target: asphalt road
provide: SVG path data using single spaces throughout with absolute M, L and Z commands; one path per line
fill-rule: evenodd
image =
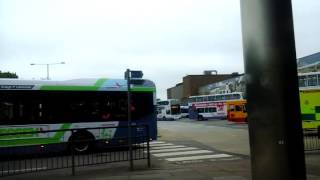
M 230 123 L 225 120 L 218 120 L 198 121 L 186 119 L 181 119 L 176 121 L 158 121 L 158 133 L 160 137 L 159 140 L 170 141 L 193 141 L 204 145 L 217 150 L 232 153 L 244 155 L 250 155 L 249 140 L 247 124 L 240 124 Z

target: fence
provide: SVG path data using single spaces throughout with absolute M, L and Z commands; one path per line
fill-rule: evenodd
M 318 129 L 304 129 L 304 145 L 305 151 L 315 151 L 320 150 L 320 127 L 316 128 Z
M 125 130 L 129 127 L 124 126 L 122 127 L 110 127 L 96 128 L 72 129 L 26 132 L 14 133 L 0 134 L 0 142 L 10 138 L 10 136 L 19 137 L 28 135 L 31 137 L 36 134 L 44 134 L 48 136 L 52 133 L 62 133 L 66 136 L 70 136 L 69 141 L 56 143 L 40 144 L 42 142 L 33 145 L 23 146 L 0 147 L 0 177 L 20 174 L 34 172 L 67 168 L 71 168 L 72 175 L 75 175 L 76 167 L 93 165 L 125 161 L 130 161 L 130 169 L 132 169 L 133 161 L 136 160 L 147 159 L 148 168 L 151 164 L 150 163 L 149 130 L 148 126 L 131 126 L 132 129 L 131 144 Z M 125 135 L 114 138 L 102 138 L 96 139 L 89 136 L 83 136 L 83 132 L 96 131 L 104 131 L 108 129 L 116 129 L 122 129 Z M 81 138 L 71 138 L 78 133 L 82 131 L 82 136 L 77 136 Z M 14 141 L 20 141 L 17 137 Z M 144 133 L 136 134 L 137 131 Z

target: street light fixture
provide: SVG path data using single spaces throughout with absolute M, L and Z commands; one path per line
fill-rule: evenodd
M 65 62 L 59 62 L 57 63 L 46 63 L 40 64 L 42 63 L 38 64 L 40 63 L 32 63 L 29 65 L 45 65 L 47 68 L 47 78 L 45 79 L 50 80 L 49 75 L 49 66 L 52 65 L 65 64 Z

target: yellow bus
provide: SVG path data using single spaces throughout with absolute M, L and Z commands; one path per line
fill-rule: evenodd
M 237 100 L 225 102 L 227 103 L 227 117 L 228 121 L 235 122 L 247 122 L 247 116 L 246 105 L 247 101 L 243 99 L 241 100 Z

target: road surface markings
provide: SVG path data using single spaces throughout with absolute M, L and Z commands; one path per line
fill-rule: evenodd
M 234 155 L 226 154 L 217 154 L 216 152 L 209 150 L 201 149 L 196 147 L 192 147 L 183 145 L 176 145 L 172 143 L 168 143 L 163 141 L 157 143 L 157 141 L 153 141 L 153 142 L 152 146 L 150 143 L 150 153 L 155 157 L 159 158 L 163 158 L 168 161 L 173 162 L 193 161 L 198 160 L 207 160 L 205 159 L 211 160 L 209 159 L 214 160 L 226 158 L 234 157 Z
M 151 147 L 155 147 L 166 146 L 170 146 L 175 144 L 169 143 L 160 143 L 158 144 L 150 144 Z
M 171 158 L 166 158 L 166 160 L 171 162 L 174 161 L 183 161 L 198 160 L 209 159 L 224 158 L 232 157 L 232 155 L 226 154 L 213 154 L 209 155 L 205 155 L 197 156 L 181 157 Z
M 151 153 L 158 153 L 167 152 L 182 151 L 191 150 L 195 150 L 199 148 L 191 147 L 182 147 L 184 148 L 180 148 L 168 149 L 162 149 L 154 150 L 150 150 Z
M 41 170 L 45 170 L 48 168 L 46 167 L 41 167 L 37 168 L 33 168 L 21 169 L 10 170 L 6 170 L 2 171 L 4 174 L 13 173 L 22 172 L 37 171 Z
M 192 150 L 190 151 L 174 152 L 161 153 L 157 154 L 153 154 L 153 156 L 160 157 L 176 156 L 183 155 L 190 155 L 199 154 L 208 153 L 212 153 L 212 151 L 206 150 Z
M 163 149 L 167 149 L 178 148 L 187 147 L 183 145 L 173 145 L 171 146 L 166 146 L 156 147 L 152 147 L 152 150 Z
M 164 143 L 166 142 L 160 141 L 150 141 L 149 144 L 159 144 Z M 142 144 L 148 144 L 146 142 Z

